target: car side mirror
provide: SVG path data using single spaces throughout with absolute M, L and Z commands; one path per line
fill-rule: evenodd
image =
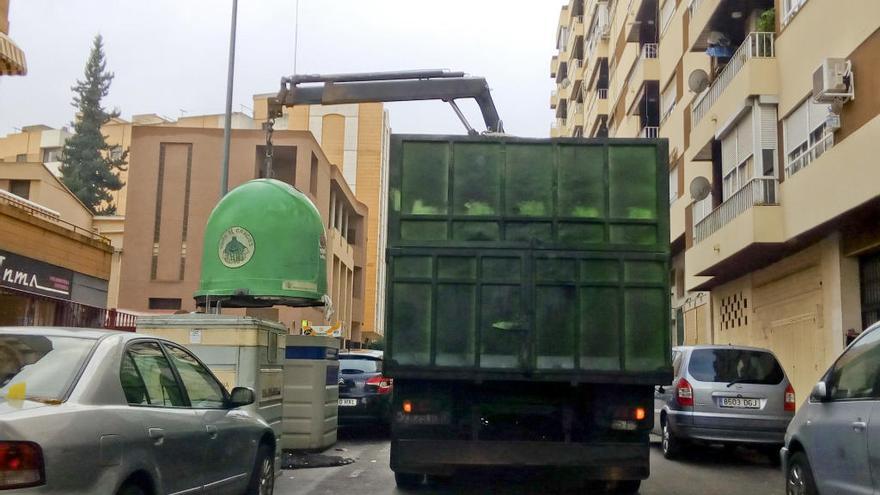
M 255 403 L 255 393 L 253 389 L 246 387 L 236 387 L 231 391 L 230 404 L 230 408 L 235 408 L 249 405 Z
M 821 402 L 827 401 L 829 397 L 826 383 L 823 381 L 819 381 L 813 388 L 810 396 L 813 400 Z

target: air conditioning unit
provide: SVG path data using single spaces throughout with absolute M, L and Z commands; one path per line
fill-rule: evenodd
M 853 99 L 854 95 L 852 71 L 851 63 L 847 60 L 843 58 L 826 58 L 818 69 L 813 73 L 813 100 L 819 103 L 831 103 L 847 101 Z

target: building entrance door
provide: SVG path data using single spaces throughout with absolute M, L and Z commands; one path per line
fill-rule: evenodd
M 864 256 L 860 258 L 860 278 L 861 298 L 862 318 L 863 328 L 866 328 L 875 322 L 880 321 L 880 251 L 872 254 Z

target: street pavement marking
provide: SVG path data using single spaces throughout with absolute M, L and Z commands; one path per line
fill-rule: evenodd
M 357 478 L 362 472 L 363 474 L 364 469 L 359 469 L 354 471 L 348 476 L 351 478 Z

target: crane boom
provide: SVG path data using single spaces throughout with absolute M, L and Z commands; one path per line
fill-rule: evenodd
M 481 77 L 468 77 L 462 72 L 453 72 L 442 70 L 429 70 L 317 75 L 298 75 L 282 78 L 281 88 L 276 96 L 269 99 L 269 118 L 281 117 L 283 107 L 298 105 L 320 104 L 327 105 L 372 102 L 439 100 L 450 103 L 470 134 L 476 134 L 456 104 L 457 99 L 474 99 L 480 109 L 488 133 L 504 133 L 503 124 L 496 109 L 487 81 Z

